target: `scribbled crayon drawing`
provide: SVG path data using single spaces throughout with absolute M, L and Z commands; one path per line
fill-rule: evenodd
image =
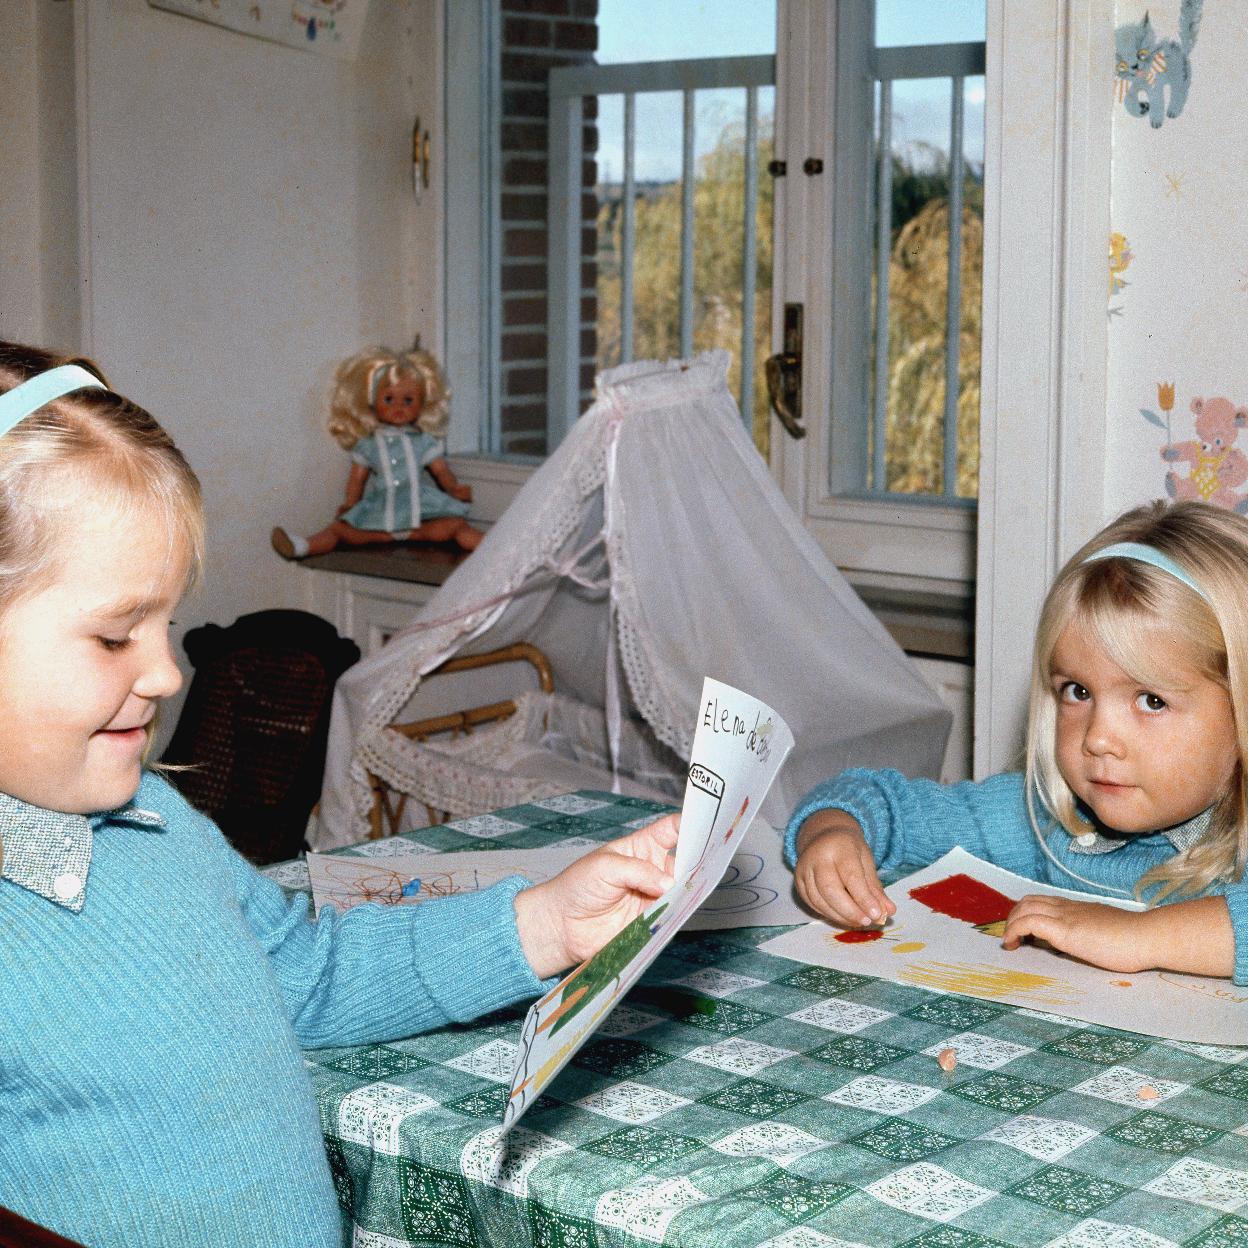
M 732 860 L 723 878 L 701 907 L 703 911 L 717 914 L 748 913 L 761 909 L 777 900 L 779 894 L 776 890 L 756 883 L 764 869 L 765 863 L 762 855 L 740 852 Z
M 1139 21 L 1122 24 L 1115 30 L 1115 73 L 1117 97 L 1129 115 L 1137 117 L 1147 116 L 1153 129 L 1161 128 L 1165 117 L 1175 119 L 1181 114 L 1189 93 L 1192 73 L 1190 55 L 1195 45 L 1201 21 L 1203 0 L 1181 0 L 1178 24 L 1178 39 L 1162 39 L 1155 34 L 1148 12 Z
M 742 804 L 736 816 L 733 820 L 723 838 L 723 842 L 727 843 L 732 837 L 749 807 L 749 796 L 747 795 L 743 800 Z
M 850 929 L 830 934 L 828 939 L 842 945 L 870 944 L 880 940 L 892 945 L 891 953 L 902 955 L 917 952 L 926 947 L 926 942 L 917 940 L 901 940 L 902 930 L 891 927 L 886 929 L 878 928 Z
M 960 873 L 910 890 L 909 896 L 932 911 L 969 924 L 982 933 L 999 938 L 1004 934 L 1005 920 L 1017 901 L 968 875 Z
M 901 981 L 925 988 L 988 999 L 1001 999 L 1009 996 L 1026 998 L 1037 1006 L 1068 1007 L 1079 1003 L 1084 995 L 1071 984 L 1058 978 L 1029 972 L 1004 969 L 984 964 L 932 962 L 915 962 L 903 967 L 898 977 Z
M 390 906 L 421 904 L 427 901 L 477 891 L 497 881 L 492 872 L 483 873 L 476 868 L 434 871 L 413 876 L 410 871 L 400 871 L 384 865 L 384 860 L 344 858 L 327 861 L 323 868 L 323 877 L 317 887 L 318 905 L 329 904 L 343 912 L 359 904 L 372 903 Z

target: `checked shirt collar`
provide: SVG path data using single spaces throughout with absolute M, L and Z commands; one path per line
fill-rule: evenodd
M 165 831 L 163 816 L 140 808 L 131 802 L 115 810 L 91 815 L 71 814 L 43 809 L 0 792 L 0 877 L 72 911 L 79 912 L 84 904 L 94 833 L 106 823 L 122 823 L 155 831 Z

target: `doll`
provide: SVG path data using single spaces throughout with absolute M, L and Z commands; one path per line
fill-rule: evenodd
M 383 348 L 368 350 L 344 362 L 337 370 L 328 429 L 337 442 L 351 453 L 352 465 L 343 502 L 333 523 L 308 537 L 292 536 L 278 526 L 270 536 L 274 550 L 289 560 L 330 551 L 341 545 L 362 545 L 407 540 L 452 541 L 465 550 L 474 550 L 485 535 L 465 520 L 472 487 L 459 483 L 444 457 L 444 437 L 449 419 L 449 390 L 435 358 L 417 345 L 412 351 L 397 355 Z

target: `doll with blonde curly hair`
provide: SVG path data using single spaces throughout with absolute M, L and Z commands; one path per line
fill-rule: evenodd
M 352 465 L 342 506 L 332 524 L 305 538 L 275 527 L 271 538 L 275 551 L 289 559 L 325 553 L 341 545 L 364 545 L 405 540 L 452 541 L 465 550 L 475 549 L 485 535 L 466 521 L 472 487 L 459 483 L 446 460 L 443 440 L 449 419 L 449 388 L 434 356 L 418 347 L 400 355 L 383 348 L 370 349 L 349 359 L 337 368 L 328 429 L 337 442 L 351 453 Z

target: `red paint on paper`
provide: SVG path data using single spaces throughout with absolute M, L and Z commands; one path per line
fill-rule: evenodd
M 882 938 L 883 932 L 877 929 L 864 929 L 860 930 L 849 930 L 837 934 L 834 939 L 842 943 L 850 944 L 871 942 Z
M 1010 898 L 987 885 L 962 872 L 941 880 L 910 890 L 911 897 L 935 912 L 975 925 L 982 925 L 1004 921 L 1016 903 Z

